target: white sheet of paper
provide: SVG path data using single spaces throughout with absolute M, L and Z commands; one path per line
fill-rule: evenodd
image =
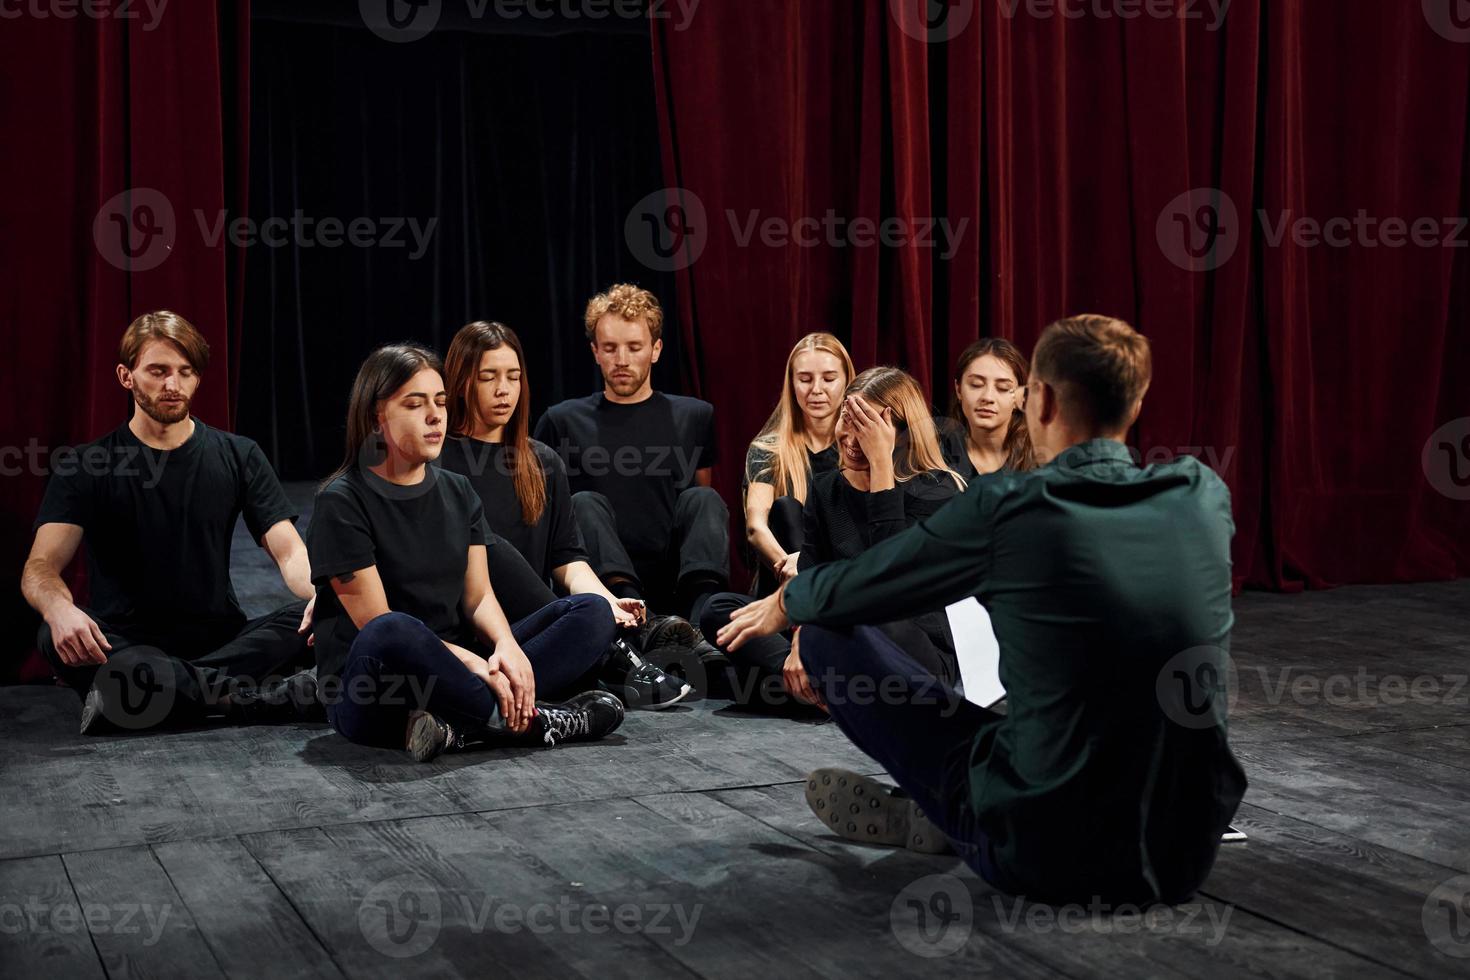
M 988 613 L 976 598 L 971 597 L 946 606 L 946 613 L 955 644 L 965 699 L 988 709 L 1006 695 L 999 674 L 1000 648 Z

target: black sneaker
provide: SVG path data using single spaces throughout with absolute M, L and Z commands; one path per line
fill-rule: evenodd
M 645 659 L 667 670 L 670 665 L 681 663 L 703 638 L 695 626 L 681 616 L 652 616 L 639 630 L 636 637 L 637 645 Z
M 220 702 L 227 720 L 239 724 L 256 724 L 298 720 L 323 719 L 326 711 L 319 701 L 316 668 L 310 668 L 283 679 L 270 679 L 255 687 L 243 687 L 228 694 Z
M 557 745 L 565 742 L 598 740 L 615 731 L 623 722 L 625 715 L 622 703 L 613 695 L 605 691 L 593 690 L 576 695 L 559 704 L 537 703 L 536 730 L 546 745 Z
M 693 649 L 693 654 L 699 666 L 697 686 L 704 697 L 712 699 L 733 699 L 735 685 L 733 669 L 728 656 L 724 651 L 707 641 L 701 632 L 699 641 Z
M 817 769 L 808 775 L 805 793 L 807 804 L 828 829 L 846 839 L 863 843 L 902 846 L 917 852 L 939 854 L 951 851 L 948 839 L 929 819 L 915 801 L 900 790 L 847 770 L 836 768 Z
M 625 640 L 614 640 L 604 671 L 605 676 L 599 683 L 600 688 L 615 695 L 630 709 L 640 708 L 659 710 L 676 704 L 693 691 L 693 686 L 685 681 L 670 675 L 657 666 L 642 659 Z
M 410 715 L 406 733 L 405 746 L 411 757 L 417 762 L 423 763 L 431 761 L 442 753 L 461 750 L 465 744 L 464 736 L 447 723 L 425 711 L 413 711 Z

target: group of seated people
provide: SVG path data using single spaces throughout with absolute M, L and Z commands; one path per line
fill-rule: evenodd
M 318 490 L 307 536 L 262 451 L 252 440 L 205 426 L 189 409 L 210 357 L 207 342 L 187 320 L 166 310 L 142 315 L 125 330 L 115 374 L 136 403 L 130 420 L 77 454 L 96 463 L 51 475 L 21 587 L 44 621 L 37 642 L 59 678 L 82 696 L 82 734 L 320 716 L 346 739 L 428 760 L 473 746 L 546 746 L 607 736 L 632 708 L 663 709 L 696 693 L 764 712 L 826 714 L 899 783 L 894 789 L 845 770 L 817 770 L 806 786 L 812 811 L 840 836 L 925 850 L 957 849 L 995 887 L 1036 897 L 1180 901 L 1201 883 L 1245 786 L 1225 739 L 1224 715 L 1181 725 L 1160 707 L 1155 677 L 1180 650 L 1227 648 L 1230 628 L 1229 495 L 1219 477 L 1190 458 L 1139 469 L 1124 444 L 1151 378 L 1148 341 L 1120 320 L 1088 315 L 1051 324 L 1029 363 L 1010 341 L 981 339 L 958 358 L 949 417 L 935 420 L 919 383 L 895 366 L 858 371 L 835 335 L 813 332 L 791 349 L 778 404 L 746 453 L 741 505 L 754 578 L 746 592 L 729 586 L 729 509 L 710 483 L 716 452 L 713 405 L 652 390 L 651 370 L 662 351 L 663 310 L 648 291 L 623 283 L 591 298 L 583 324 L 604 390 L 551 406 L 531 433 L 529 370 L 519 337 L 506 325 L 479 320 L 458 331 L 444 357 L 415 343 L 384 346 L 365 358 L 349 394 L 343 462 Z M 982 601 L 1001 645 L 1006 716 L 965 701 L 945 606 L 969 596 Z M 230 582 L 230 538 L 240 515 L 298 600 L 248 623 Z M 79 608 L 62 576 L 86 537 L 88 602 Z

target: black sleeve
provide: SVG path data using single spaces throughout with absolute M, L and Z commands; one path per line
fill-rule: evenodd
M 331 578 L 376 565 L 376 546 L 370 522 L 357 501 L 348 494 L 328 488 L 317 495 L 307 536 L 308 552 L 314 584 L 327 585 Z
M 798 573 L 803 572 L 830 559 L 821 543 L 823 539 L 822 522 L 819 511 L 819 488 L 813 485 L 809 487 L 807 498 L 803 506 L 803 543 L 798 562 Z
M 718 455 L 717 431 L 714 422 L 714 408 L 712 404 L 706 403 L 701 403 L 704 410 L 703 415 L 699 445 L 700 451 L 699 462 L 695 469 L 701 469 L 712 467 L 717 461 Z
M 906 526 L 912 526 L 934 515 L 961 492 L 951 474 L 939 471 L 930 471 L 914 478 L 905 485 L 904 503 Z
M 901 533 L 908 525 L 905 512 L 907 496 L 905 485 L 901 483 L 890 489 L 869 493 L 866 499 L 867 531 L 867 543 L 868 547 Z
M 248 529 L 257 545 L 261 545 L 263 536 L 271 527 L 283 520 L 295 521 L 299 515 L 289 501 L 273 469 L 258 444 L 248 440 L 241 466 L 241 509 Z
M 535 427 L 533 438 L 552 447 L 554 452 L 560 444 L 559 438 L 552 412 L 548 409 L 540 418 Z
M 588 561 L 588 556 L 572 512 L 568 479 L 561 459 L 553 452 L 547 452 L 543 458 L 547 486 L 546 517 L 548 524 L 548 559 L 551 568 L 557 568 L 575 561 Z
M 478 545 L 484 545 L 489 546 L 494 537 L 483 511 L 483 504 L 478 494 L 471 486 L 462 501 L 466 512 L 469 526 L 469 542 L 471 546 Z
M 33 531 L 46 523 L 58 523 L 75 525 L 87 529 L 93 518 L 93 506 L 94 498 L 92 480 L 79 466 L 64 474 L 54 472 L 47 483 L 39 512 L 33 525 Z
M 745 464 L 745 481 L 747 485 L 757 483 L 773 485 L 774 481 L 773 467 L 774 453 L 770 450 L 752 444 L 747 452 Z

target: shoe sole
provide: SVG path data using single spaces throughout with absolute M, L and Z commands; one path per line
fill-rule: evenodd
M 93 733 L 94 728 L 100 729 L 104 714 L 101 702 L 101 695 L 93 688 L 88 693 L 84 699 L 80 718 L 79 734 L 86 736 Z
M 446 739 L 442 730 L 430 714 L 418 713 L 410 721 L 406 744 L 407 750 L 414 761 L 421 763 L 432 761 L 442 753 L 446 744 Z
M 628 696 L 628 690 L 618 685 L 603 682 L 599 682 L 599 689 L 618 698 L 623 705 L 625 711 L 635 710 L 659 711 L 674 706 L 693 693 L 693 687 L 687 682 L 683 684 L 678 695 L 668 700 L 654 703 L 643 703 L 636 698 Z
M 808 775 L 805 792 L 807 804 L 828 829 L 845 839 L 861 843 L 903 847 L 919 853 L 942 854 L 952 850 L 946 837 L 929 819 L 914 800 L 892 797 L 889 787 L 869 778 L 843 769 L 821 769 Z

